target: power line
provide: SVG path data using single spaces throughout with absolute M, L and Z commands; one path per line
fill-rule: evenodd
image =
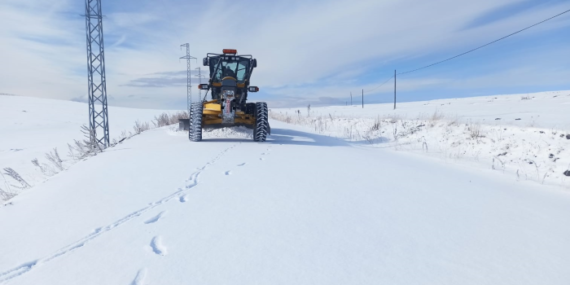
M 565 11 L 544 20 L 522 29 L 505 36 L 493 41 L 473 49 L 443 60 L 415 69 L 403 72 L 397 73 L 397 75 L 402 75 L 412 73 L 421 70 L 443 63 L 473 52 L 500 41 L 522 32 L 539 25 L 546 22 L 570 12 L 570 9 Z M 394 76 L 392 76 L 379 85 L 369 90 L 366 90 L 366 92 L 370 92 L 375 90 L 383 86 L 387 83 L 394 79 Z
M 446 62 L 475 51 L 505 39 L 522 32 L 539 25 L 560 16 L 569 12 L 570 12 L 570 9 L 549 18 L 544 20 L 522 29 L 505 36 L 493 41 L 478 47 L 462 53 L 438 62 L 433 63 L 419 68 L 403 72 L 397 74 L 399 75 L 408 74 L 440 64 Z
M 393 76 L 389 78 L 381 84 L 374 88 L 369 90 L 366 90 L 366 92 L 370 92 L 375 90 L 381 87 L 387 83 L 392 79 L 395 77 Z

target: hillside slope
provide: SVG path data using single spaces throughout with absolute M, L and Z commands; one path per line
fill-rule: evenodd
M 46 169 L 55 167 L 45 158 L 47 153 L 57 149 L 60 156 L 64 161 L 68 160 L 68 144 L 73 144 L 74 140 L 83 140 L 83 135 L 80 130 L 82 125 L 88 125 L 88 105 L 84 103 L 28 97 L 12 96 L 0 96 L 0 171 L 8 167 L 14 169 L 32 186 L 43 182 L 56 171 L 41 170 L 32 164 L 32 160 L 38 159 L 39 164 L 46 164 Z M 169 111 L 136 109 L 115 107 L 110 106 L 109 111 L 110 139 L 121 137 L 122 132 L 128 133 L 133 131 L 133 126 L 136 121 L 149 122 L 156 116 L 164 112 L 175 112 Z M 10 184 L 15 184 L 6 177 L 3 179 L 0 175 L 0 187 L 6 191 Z

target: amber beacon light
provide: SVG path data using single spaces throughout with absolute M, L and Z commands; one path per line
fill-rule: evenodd
M 237 54 L 237 50 L 235 49 L 223 49 L 223 54 Z

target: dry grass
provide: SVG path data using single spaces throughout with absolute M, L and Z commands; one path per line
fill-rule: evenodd
M 473 124 L 468 124 L 467 128 L 469 132 L 469 137 L 472 139 L 479 140 L 477 139 L 482 138 L 484 137 L 481 130 L 481 126 L 480 124 L 472 123 Z
M 179 123 L 179 119 L 189 119 L 188 112 L 184 111 L 176 113 L 172 114 L 163 113 L 157 116 L 156 115 L 154 119 L 152 122 L 155 128 L 156 127 L 161 127 Z
M 134 126 L 133 127 L 134 133 L 138 135 L 139 134 L 145 131 L 150 130 L 150 125 L 148 122 L 142 123 L 138 121 L 136 121 Z
M 71 159 L 66 162 L 71 164 L 95 155 L 105 150 L 96 140 L 93 132 L 87 125 L 83 125 L 80 130 L 83 135 L 83 140 L 74 140 L 74 142 L 68 145 L 68 151 L 67 156 Z M 136 121 L 131 132 L 123 131 L 118 139 L 114 139 L 109 147 L 113 147 L 127 139 L 146 131 L 156 127 L 161 127 L 178 123 L 179 119 L 188 118 L 188 113 L 183 111 L 171 114 L 164 113 L 156 116 L 152 122 L 153 127 L 149 122 L 144 122 Z M 0 200 L 6 200 L 10 199 L 19 194 L 11 189 L 13 188 L 20 189 L 24 189 L 32 187 L 20 174 L 11 168 L 5 168 L 3 173 L 0 174 L 4 181 L 4 185 L 0 190 Z M 53 150 L 44 155 L 49 164 L 40 162 L 37 158 L 31 161 L 34 166 L 38 168 L 43 175 L 52 176 L 64 170 L 65 168 L 64 161 L 55 147 Z M 10 185 L 6 178 L 16 181 L 20 185 Z
M 441 120 L 445 117 L 444 114 L 438 111 L 436 111 L 431 115 L 432 116 L 428 119 L 433 122 Z
M 6 191 L 1 188 L 0 189 L 0 200 L 7 201 L 11 199 L 16 196 L 16 194 L 11 192 Z
M 380 117 L 377 117 L 372 125 L 369 130 L 369 132 L 379 131 L 381 129 L 382 125 L 382 119 L 381 121 Z
M 45 155 L 48 160 L 49 161 L 60 171 L 62 171 L 64 169 L 63 164 L 63 160 L 61 159 L 57 150 L 57 148 L 54 148 L 52 152 L 49 152 Z
M 8 167 L 9 168 L 4 168 L 4 175 L 10 177 L 19 183 L 20 183 L 20 186 L 11 185 L 13 186 L 13 187 L 21 189 L 26 189 L 32 186 L 24 180 L 20 175 L 20 174 L 13 169 Z

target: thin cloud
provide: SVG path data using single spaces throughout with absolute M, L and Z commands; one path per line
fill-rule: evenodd
M 336 97 L 341 102 L 351 91 L 376 87 L 380 79 L 390 76 L 395 68 L 420 66 L 496 38 L 559 12 L 565 3 L 554 1 L 525 10 L 503 12 L 511 17 L 487 16 L 507 5 L 517 5 L 521 0 L 504 0 L 459 1 L 447 0 L 421 1 L 417 0 L 361 1 L 336 0 L 261 2 L 250 0 L 244 2 L 224 1 L 198 2 L 194 1 L 167 0 L 138 2 L 113 1 L 104 5 L 105 38 L 108 44 L 106 54 L 107 88 L 119 104 L 141 104 L 127 98 L 131 95 L 148 97 L 148 107 L 176 107 L 178 100 L 184 100 L 186 81 L 185 62 L 178 59 L 185 54 L 179 44 L 190 42 L 192 55 L 198 58 L 193 67 L 201 66 L 200 59 L 209 52 L 219 53 L 224 48 L 237 48 L 240 53 L 252 53 L 258 60 L 258 68 L 253 72 L 252 83 L 264 90 L 254 96 L 257 100 L 287 99 L 292 105 L 310 102 L 333 103 Z M 0 69 L 0 84 L 4 92 L 51 98 L 70 99 L 86 92 L 85 32 L 82 3 L 74 1 L 6 0 L 0 3 L 0 62 L 10 69 Z M 537 70 L 567 65 L 569 57 L 540 61 L 527 61 L 529 54 L 495 50 L 481 51 L 480 56 L 501 52 L 510 60 L 494 68 L 504 70 L 530 65 Z M 569 44 L 569 40 L 559 36 L 570 21 L 561 19 L 520 35 L 517 40 L 527 39 L 528 44 L 543 40 L 541 34 L 554 33 L 561 39 L 539 51 L 549 56 L 552 50 Z M 418 91 L 462 78 L 447 74 L 434 74 L 438 69 L 420 75 L 426 78 L 414 78 Z M 488 72 L 479 70 L 460 75 L 475 79 Z M 505 84 L 520 85 L 513 77 L 503 76 Z M 467 70 L 464 62 L 458 61 L 448 65 Z M 485 24 L 474 26 L 468 30 L 460 29 L 478 21 Z M 521 46 L 504 42 L 511 50 L 518 50 Z M 481 59 L 476 65 L 493 65 Z M 440 82 L 433 82 L 432 78 L 445 78 Z M 200 81 L 193 77 L 193 85 Z M 160 96 L 155 95 L 160 88 Z

